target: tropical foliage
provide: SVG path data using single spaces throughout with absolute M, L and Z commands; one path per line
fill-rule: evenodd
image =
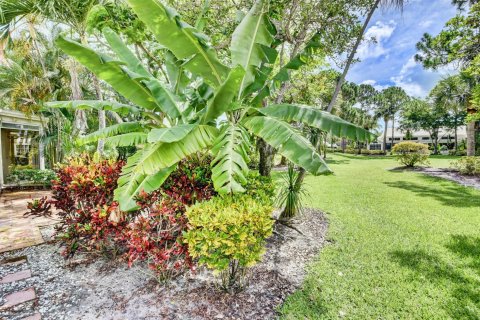
M 122 172 L 115 195 L 123 211 L 137 208 L 133 198 L 142 190 L 149 192 L 158 189 L 182 159 L 198 152 L 211 150 L 214 156 L 212 163 L 212 180 L 218 193 L 244 192 L 242 185 L 248 172 L 247 150 L 251 135 L 260 137 L 293 163 L 316 175 L 331 171 L 308 140 L 302 136 L 290 122 L 300 122 L 336 135 L 362 141 L 373 139 L 373 135 L 365 130 L 320 110 L 295 104 L 270 104 L 267 108 L 262 107 L 280 82 L 288 80 L 282 75 L 284 71 L 275 74 L 272 67 L 276 59 L 275 28 L 268 18 L 268 7 L 264 1 L 258 0 L 235 30 L 230 44 L 231 66 L 224 64 L 207 41 L 207 37 L 193 27 L 183 22 L 175 10 L 154 0 L 143 1 L 127 0 L 129 5 L 156 38 L 158 44 L 168 49 L 171 59 L 168 65 L 168 83 L 164 83 L 153 76 L 116 33 L 108 28 L 104 28 L 104 35 L 116 57 L 111 57 L 71 40 L 60 37 L 56 43 L 62 50 L 73 57 L 135 105 L 132 111 L 147 117 L 142 122 L 124 123 L 83 137 L 81 142 L 89 142 L 104 137 L 107 144 L 120 146 L 137 145 L 140 149 L 129 158 Z M 112 108 L 112 103 L 103 101 L 52 102 L 49 107 L 74 107 L 79 105 L 105 109 Z M 299 57 L 294 57 L 287 69 L 296 64 Z
M 395 145 L 392 150 L 392 153 L 396 155 L 399 162 L 404 165 L 408 167 L 413 167 L 419 164 L 428 164 L 428 159 L 430 152 L 427 145 L 421 143 L 409 142 L 401 142 Z

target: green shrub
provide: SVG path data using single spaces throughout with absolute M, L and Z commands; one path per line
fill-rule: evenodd
M 275 195 L 275 185 L 272 178 L 270 177 L 261 176 L 258 172 L 254 171 L 250 171 L 247 177 L 247 183 L 243 186 L 246 190 L 245 194 L 248 195 L 257 201 L 265 205 L 272 206 L 274 201 Z
M 26 169 L 19 169 L 15 168 L 17 169 L 12 170 L 9 176 L 6 177 L 6 181 L 10 183 L 15 183 L 17 184 L 22 182 L 25 183 L 29 183 L 38 184 L 46 186 L 51 186 L 51 181 L 56 179 L 56 175 L 54 171 L 50 170 Z
M 392 153 L 396 155 L 400 163 L 408 167 L 413 167 L 418 164 L 428 164 L 428 159 L 430 152 L 427 145 L 419 143 L 411 142 L 401 142 L 393 146 Z
M 480 157 L 475 156 L 475 157 L 471 156 L 469 157 L 463 157 L 460 159 L 451 163 L 451 166 L 457 170 L 462 174 L 467 175 L 480 175 Z
M 247 268 L 252 266 L 259 261 L 265 250 L 265 241 L 272 233 L 273 221 L 271 215 L 273 208 L 258 201 L 247 195 L 230 197 L 217 197 L 205 202 L 199 203 L 189 208 L 186 213 L 190 226 L 189 231 L 185 233 L 184 238 L 192 257 L 198 259 L 199 264 L 205 265 L 209 268 L 220 274 L 222 288 L 229 290 L 236 288 L 241 288 L 245 285 Z
M 281 220 L 289 220 L 302 211 L 303 207 L 303 201 L 307 193 L 304 184 L 303 177 L 300 172 L 296 170 L 293 164 L 289 164 L 287 172 L 283 176 L 284 181 L 280 191 L 277 198 L 278 207 L 283 208 L 280 217 Z

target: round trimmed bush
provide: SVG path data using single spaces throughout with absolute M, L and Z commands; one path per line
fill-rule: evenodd
M 396 155 L 400 163 L 408 167 L 413 167 L 419 164 L 428 164 L 428 158 L 430 154 L 428 147 L 428 145 L 419 143 L 411 142 L 402 142 L 395 145 L 392 150 L 392 153 Z

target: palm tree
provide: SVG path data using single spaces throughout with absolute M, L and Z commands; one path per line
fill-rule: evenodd
M 395 120 L 396 114 L 400 111 L 402 107 L 409 99 L 407 95 L 403 89 L 399 87 L 390 87 L 385 89 L 375 97 L 375 103 L 377 107 L 375 113 L 377 118 L 382 118 L 384 122 L 384 130 L 383 149 L 386 153 L 386 147 L 388 124 L 391 119 L 392 121 L 392 128 L 391 145 L 393 148 L 394 142 L 394 136 Z
M 451 76 L 440 81 L 431 92 L 430 95 L 434 103 L 452 111 L 454 120 L 454 138 L 455 150 L 458 151 L 458 118 L 460 113 L 466 109 L 470 94 L 470 89 L 467 83 L 458 75 Z
M 458 9 L 459 10 L 464 10 L 469 6 L 471 6 L 477 3 L 479 3 L 479 0 L 452 0 L 452 4 L 456 6 Z
M 331 100 L 327 109 L 327 112 L 331 112 L 333 109 L 344 82 L 347 74 L 354 59 L 357 52 L 358 48 L 362 41 L 367 28 L 373 15 L 377 9 L 381 6 L 387 7 L 388 6 L 393 6 L 402 9 L 404 5 L 404 0 L 375 0 L 375 1 L 369 10 L 363 25 L 359 33 L 355 43 L 348 57 L 342 74 L 338 80 L 336 87 Z

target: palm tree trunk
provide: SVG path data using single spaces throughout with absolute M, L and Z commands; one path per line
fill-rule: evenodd
M 99 110 L 98 113 L 98 118 L 99 124 L 98 129 L 100 130 L 105 129 L 106 125 L 106 120 L 105 111 L 103 110 Z M 98 100 L 103 100 L 103 97 L 100 85 L 98 78 L 94 75 L 92 75 L 93 77 L 93 82 Z M 97 147 L 97 151 L 100 156 L 104 156 L 104 147 L 105 143 L 104 139 L 100 139 L 98 142 Z
M 458 131 L 457 118 L 455 118 L 454 136 L 454 144 L 455 152 L 459 151 L 458 150 Z
M 470 121 L 472 122 L 467 123 L 467 156 L 475 156 L 475 143 L 476 145 L 475 138 L 475 121 Z
M 395 115 L 392 120 L 392 124 L 391 137 L 392 137 L 391 142 L 391 151 L 394 145 L 394 136 L 395 120 Z
M 388 123 L 388 119 L 384 118 L 384 123 L 385 127 L 384 132 L 383 147 L 383 151 L 386 153 L 387 152 L 386 148 L 387 136 Z
M 259 139 L 257 143 L 260 154 L 259 171 L 260 175 L 263 176 L 270 176 L 273 165 L 274 153 L 274 148 L 272 147 L 262 139 Z
M 78 73 L 77 69 L 78 65 L 75 60 L 71 59 L 68 72 L 69 70 L 70 80 L 70 84 L 72 95 L 72 100 L 83 100 L 83 94 L 80 86 Z M 88 129 L 87 122 L 87 118 L 85 110 L 75 110 L 74 123 L 74 135 L 84 135 Z
M 376 0 L 374 4 L 369 12 L 360 32 L 357 38 L 353 48 L 349 55 L 347 60 L 346 65 L 340 78 L 337 83 L 334 93 L 327 109 L 327 112 L 331 112 L 335 104 L 350 67 L 352 63 L 359 46 L 360 45 L 366 30 L 371 19 L 374 13 L 379 6 L 380 0 Z

